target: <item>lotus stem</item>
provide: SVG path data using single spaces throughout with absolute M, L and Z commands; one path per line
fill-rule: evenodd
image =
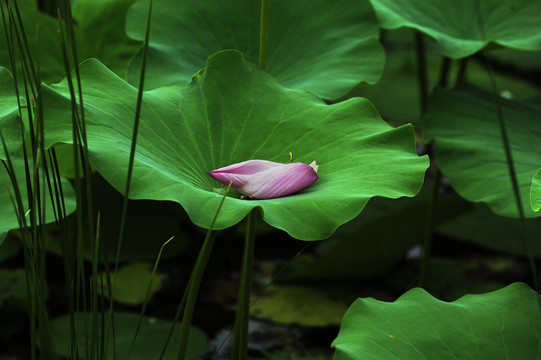
M 439 187 L 442 175 L 436 164 L 433 177 L 432 189 L 429 201 L 429 206 L 427 210 L 427 214 L 425 219 L 424 242 L 419 283 L 419 287 L 423 287 L 426 285 L 427 271 L 432 247 L 432 243 L 434 228 L 434 215 L 437 208 L 437 204 Z
M 177 359 L 181 360 L 185 359 L 188 342 L 188 338 L 192 319 L 198 294 L 204 271 L 208 262 L 213 246 L 215 237 L 211 229 L 209 230 L 205 238 L 204 242 L 193 270 L 189 291 L 183 317 L 177 355 Z
M 416 59 L 417 65 L 419 92 L 421 115 L 420 116 L 421 120 L 425 111 L 427 101 L 428 91 L 427 67 L 426 62 L 426 55 L 423 34 L 416 32 L 415 33 Z
M 267 51 L 268 41 L 268 29 L 269 7 L 269 0 L 261 0 L 261 10 L 260 31 L 260 35 L 259 58 L 259 69 L 266 70 Z
M 254 209 L 248 214 L 247 221 L 247 229 L 246 233 L 241 277 L 241 282 L 236 317 L 234 335 L 231 355 L 231 359 L 247 359 L 247 353 L 248 334 L 249 320 L 250 298 L 255 242 L 255 226 L 256 210 Z
M 196 301 L 203 274 L 211 254 L 215 238 L 214 234 L 212 230 L 214 226 L 227 194 L 228 190 L 230 189 L 231 183 L 230 183 L 223 196 L 213 219 L 208 230 L 198 257 L 197 259 L 189 281 L 189 290 L 184 312 L 184 315 L 182 323 L 177 354 L 177 360 L 183 360 L 185 359 L 188 342 L 188 338 Z

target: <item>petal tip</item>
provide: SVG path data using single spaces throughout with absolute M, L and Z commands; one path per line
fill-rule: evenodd
M 318 172 L 319 165 L 315 162 L 317 161 L 315 160 L 308 165 L 312 168 L 313 168 L 316 173 Z

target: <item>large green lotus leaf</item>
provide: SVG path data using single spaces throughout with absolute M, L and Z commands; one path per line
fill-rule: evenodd
M 329 237 L 337 227 L 357 216 L 371 197 L 380 196 L 393 198 L 416 195 L 421 185 L 428 164 L 427 157 L 416 156 L 412 126 L 408 125 L 394 129 L 386 124 L 367 100 L 358 98 L 334 105 L 326 105 L 322 100 L 307 92 L 287 89 L 279 85 L 275 79 L 244 60 L 239 52 L 231 50 L 217 53 L 209 58 L 206 69 L 193 77 L 192 83 L 179 87 L 166 87 L 146 92 L 142 114 L 130 197 L 136 199 L 172 200 L 181 203 L 195 224 L 208 228 L 221 200 L 222 186 L 207 175 L 208 171 L 245 160 L 258 159 L 285 162 L 292 151 L 295 160 L 307 163 L 315 159 L 321 164 L 319 172 L 320 178 L 314 185 L 292 196 L 266 200 L 243 200 L 231 197 L 226 200 L 215 225 L 218 230 L 239 223 L 253 208 L 260 208 L 265 221 L 299 239 L 311 240 Z M 137 90 L 114 75 L 97 61 L 89 61 L 81 65 L 90 155 L 95 167 L 113 186 L 123 192 L 125 182 Z M 49 145 L 72 141 L 69 93 L 66 82 L 43 89 Z
M 19 223 L 13 206 L 12 199 L 15 195 L 13 187 L 9 176 L 4 166 L 0 166 L 0 184 L 3 184 L 0 188 L 0 245 L 3 242 L 9 230 L 19 228 Z M 27 207 L 27 197 L 24 162 L 22 158 L 15 156 L 12 160 L 19 188 L 23 202 Z M 69 214 L 75 211 L 76 205 L 75 194 L 71 185 L 67 180 L 62 180 L 62 184 L 66 209 L 66 213 Z M 48 191 L 46 191 L 46 202 L 45 206 L 46 216 L 46 220 L 49 222 L 55 221 L 53 209 Z
M 360 298 L 355 301 L 345 314 L 340 331 L 332 345 L 336 350 L 334 360 L 376 359 L 538 359 L 538 347 L 541 340 L 541 317 L 539 311 L 539 295 L 524 283 L 516 283 L 502 289 L 489 293 L 477 295 L 467 295 L 453 302 L 443 302 L 433 297 L 420 288 L 411 289 L 394 302 L 388 303 L 369 298 Z
M 509 139 L 523 207 L 526 217 L 541 216 L 531 209 L 529 196 L 532 178 L 541 165 L 541 127 L 539 123 L 541 116 L 541 103 L 539 98 L 522 101 L 507 100 L 475 88 L 467 87 L 455 90 L 435 89 L 430 97 L 424 121 L 424 129 L 425 140 L 435 140 L 438 165 L 458 193 L 466 199 L 475 202 L 486 202 L 496 214 L 511 217 L 519 217 L 514 196 L 498 122 L 497 103 L 500 104 Z
M 384 66 L 384 53 L 377 39 L 379 31 L 374 13 L 368 1 L 292 1 L 280 0 L 270 3 L 267 70 L 284 86 L 311 91 L 326 99 L 334 99 L 343 95 L 361 81 L 373 83 L 378 81 Z M 204 67 L 207 57 L 219 50 L 234 49 L 241 51 L 250 62 L 258 63 L 260 8 L 260 1 L 245 0 L 181 1 L 155 0 L 153 8 L 146 87 L 153 88 L 165 85 L 176 85 L 188 82 L 192 75 Z M 127 34 L 135 39 L 143 41 L 148 8 L 148 0 L 137 0 L 128 13 L 127 22 Z M 131 84 L 137 84 L 142 60 L 136 57 L 128 74 Z
M 410 27 L 418 30 L 434 38 L 438 43 L 442 54 L 452 58 L 459 58 L 468 56 L 480 50 L 488 44 L 493 43 L 507 47 L 524 50 L 541 50 L 541 2 L 534 0 L 480 0 L 476 1 L 468 0 L 370 0 L 375 10 L 381 25 L 385 28 L 392 29 L 403 27 Z
M 157 359 L 161 353 L 171 327 L 171 320 L 162 319 L 146 316 L 143 319 L 133 350 L 130 355 L 131 345 L 139 319 L 139 313 L 115 313 L 114 320 L 115 327 L 114 338 L 111 331 L 108 339 L 107 358 L 123 360 L 131 359 L 138 360 Z M 51 332 L 57 355 L 69 356 L 71 335 L 70 316 L 66 315 L 52 319 L 51 324 Z M 87 313 L 75 313 L 76 320 L 75 327 L 77 335 L 77 342 L 80 358 L 84 359 L 87 353 L 86 346 L 91 342 L 90 326 L 92 317 Z M 193 359 L 202 354 L 208 347 L 208 339 L 202 331 L 196 328 L 191 327 L 189 338 L 186 359 Z M 176 353 L 180 330 L 180 326 L 176 326 L 163 359 L 176 359 Z M 98 314 L 99 327 L 101 330 L 101 320 L 102 316 Z
M 18 116 L 18 105 L 12 76 L 6 68 L 0 66 L 0 131 L 3 137 L 10 155 L 11 155 L 22 145 L 22 138 L 21 123 Z M 0 140 L 0 159 L 6 160 L 6 152 Z

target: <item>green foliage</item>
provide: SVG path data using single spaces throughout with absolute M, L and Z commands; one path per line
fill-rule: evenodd
M 541 11 L 541 3 L 537 1 L 525 0 L 502 1 L 498 0 L 449 0 L 445 1 L 419 0 L 370 0 L 375 10 L 382 27 L 389 29 L 394 29 L 402 27 L 410 27 L 418 30 L 435 39 L 439 43 L 441 54 L 453 58 L 459 58 L 471 55 L 492 43 L 507 47 L 524 50 L 541 50 L 541 23 L 538 18 Z
M 134 360 L 144 360 L 157 358 L 161 352 L 171 327 L 170 321 L 152 317 L 144 317 L 135 345 L 129 357 L 133 337 L 139 320 L 139 314 L 127 313 L 114 313 L 115 335 L 114 348 L 113 348 L 112 334 L 110 334 L 109 345 L 107 349 L 107 357 L 112 359 L 115 347 L 116 351 L 116 359 L 123 360 L 129 359 Z M 51 330 L 56 351 L 60 355 L 66 356 L 70 354 L 70 337 L 71 331 L 69 315 L 56 318 L 51 321 Z M 89 333 L 90 315 L 83 313 L 75 313 L 77 341 L 80 359 L 84 359 L 86 355 L 86 345 L 90 340 L 91 335 Z M 205 351 L 208 345 L 208 339 L 201 330 L 192 327 L 188 344 L 187 359 L 193 359 Z M 163 358 L 164 360 L 176 359 L 176 343 L 171 341 Z M 181 326 L 176 326 L 173 339 L 177 338 Z
M 538 98 L 522 101 L 507 100 L 478 89 L 468 87 L 450 91 L 437 88 L 430 97 L 423 128 L 426 141 L 435 141 L 438 165 L 442 172 L 449 180 L 454 189 L 467 200 L 478 202 L 486 202 L 496 214 L 511 217 L 518 217 L 518 212 L 512 189 L 509 173 L 498 125 L 498 106 L 501 107 L 507 130 L 524 210 L 526 217 L 535 217 L 541 215 L 531 210 L 529 195 L 533 176 L 539 170 L 541 163 L 538 159 L 541 152 L 541 130 L 538 125 L 538 120 L 541 115 L 541 108 Z
M 3 184 L 0 188 L 0 214 L 0 244 L 3 242 L 9 230 L 19 228 L 19 224 L 15 210 L 12 204 L 12 196 L 14 196 L 13 188 L 11 185 L 11 180 L 4 166 L 0 166 L 0 184 Z M 25 201 L 27 194 L 26 189 L 24 160 L 16 155 L 12 160 L 17 180 L 23 201 Z M 76 206 L 75 199 L 75 195 L 71 186 L 67 180 L 63 180 L 62 185 L 64 193 L 64 199 L 66 207 L 66 213 L 69 214 L 75 211 Z M 48 191 L 45 191 L 46 201 L 44 209 L 47 222 L 52 222 L 56 220 Z
M 92 57 L 98 58 L 116 73 L 122 76 L 126 76 L 128 62 L 140 47 L 139 43 L 128 38 L 124 30 L 126 12 L 134 0 L 75 0 L 73 4 L 73 16 L 75 23 L 75 32 L 77 51 L 79 59 L 86 59 Z M 46 83 L 52 83 L 60 80 L 66 75 L 61 55 L 57 29 L 58 19 L 45 14 L 39 11 L 35 0 L 17 0 L 30 49 L 31 49 L 34 61 L 38 59 L 41 79 Z M 9 53 L 3 50 L 0 54 L 0 65 L 10 66 Z M 2 27 L 0 33 L 0 43 L 5 44 L 5 35 Z M 15 61 L 19 60 L 17 55 Z
M 336 350 L 334 360 L 375 359 L 502 359 L 533 359 L 537 357 L 541 331 L 541 317 L 539 311 L 539 295 L 525 284 L 516 283 L 500 290 L 482 295 L 467 295 L 451 303 L 442 302 L 419 288 L 412 289 L 391 304 L 368 298 L 356 300 L 344 316 L 339 334 L 332 345 Z
M 191 321 L 225 327 L 215 312 L 193 310 L 207 260 L 215 277 L 224 261 L 234 270 L 232 245 L 239 232 L 231 231 L 216 237 L 213 231 L 229 228 L 249 216 L 231 358 L 246 358 L 252 265 L 260 266 L 255 239 L 255 218 L 300 240 L 319 240 L 335 235 L 294 257 L 274 279 L 301 282 L 266 286 L 250 315 L 294 327 L 327 327 L 339 324 L 350 298 L 365 294 L 390 299 L 419 281 L 419 262 L 406 252 L 425 238 L 422 285 L 447 300 L 498 288 L 517 274 L 527 277 L 522 255 L 528 255 L 534 282 L 536 273 L 533 257 L 541 257 L 540 242 L 527 243 L 541 231 L 540 97 L 524 100 L 538 92 L 539 51 L 525 55 L 519 50 L 541 50 L 541 3 L 536 0 L 445 0 L 275 1 L 270 6 L 268 49 L 260 46 L 260 1 L 181 1 L 155 0 L 151 23 L 146 21 L 152 0 L 65 0 L 56 19 L 55 2 L 40 1 L 52 16 L 39 12 L 35 0 L 11 0 L 1 4 L 5 32 L 1 30 L 0 77 L 0 127 L 9 152 L 0 151 L 0 160 L 12 159 L 23 205 L 33 208 L 14 211 L 12 203 L 14 188 L 3 161 L 0 171 L 0 305 L 0 317 L 7 320 L 1 336 L 29 335 L 29 358 L 93 358 L 98 354 L 120 359 L 157 359 L 173 323 L 145 316 L 134 349 L 130 349 L 138 328 L 139 315 L 115 312 L 116 303 L 142 306 L 140 313 L 167 313 L 168 309 L 155 309 L 145 296 L 161 287 L 166 273 L 185 287 L 193 253 L 201 240 L 194 225 L 210 229 L 175 318 L 185 309 L 182 334 L 175 330 L 165 358 L 183 357 L 186 339 L 189 359 L 204 353 L 209 344 L 202 331 L 190 328 Z M 391 304 L 368 298 L 358 299 L 347 312 L 335 343 L 336 359 L 469 358 L 534 358 L 540 345 L 540 296 L 524 284 L 516 283 L 506 288 L 445 303 L 416 287 Z M 291 151 L 294 161 L 318 161 L 320 180 L 293 195 L 269 200 L 244 200 L 208 176 L 208 171 L 252 158 L 287 162 Z M 54 169 L 50 148 L 54 148 L 61 174 L 73 178 L 78 200 L 76 215 L 44 227 L 37 214 L 46 212 L 46 223 L 55 219 L 42 166 Z M 414 128 L 407 122 L 425 126 L 417 138 L 435 142 L 433 196 L 410 199 L 421 190 L 429 157 L 416 155 Z M 518 216 L 504 140 L 498 121 L 504 117 L 526 221 Z M 163 249 L 165 256 L 179 256 L 181 269 L 155 273 Z M 142 103 L 131 186 L 126 192 L 129 157 Z M 142 85 L 145 22 L 151 27 L 146 84 Z M 64 181 L 62 196 L 69 214 L 76 209 L 72 185 Z M 20 226 L 17 216 L 29 219 L 29 228 L 9 233 L 18 242 L 2 243 L 9 230 Z M 262 240 L 286 240 L 289 250 L 299 244 L 271 229 Z M 117 266 L 119 261 L 154 260 L 160 250 L 153 273 L 145 263 Z M 210 251 L 215 239 L 226 239 L 215 246 L 225 250 L 216 265 Z M 504 253 L 493 255 L 463 245 L 469 241 Z M 5 315 L 25 310 L 24 329 L 9 322 L 24 322 Z M 256 68 L 260 50 L 267 50 L 266 68 Z M 107 309 L 108 286 L 112 274 L 116 289 Z M 18 105 L 10 70 L 14 72 L 22 96 Z M 416 86 L 431 94 L 426 110 Z M 20 64 L 32 59 L 39 76 Z M 457 243 L 471 253 L 450 255 Z M 382 28 L 403 30 L 383 33 L 381 47 L 378 20 Z M 439 235 L 429 259 L 434 227 Z M 114 312 L 114 332 L 104 321 Z M 424 41 L 418 31 L 437 41 L 435 46 Z M 80 69 L 55 85 L 77 64 Z M 24 32 L 14 10 L 19 4 Z M 25 192 L 30 186 L 39 189 L 29 198 Z M 48 314 L 71 313 L 51 321 Z M 58 282 L 67 295 L 59 301 Z M 482 49 L 500 50 L 471 57 Z M 174 241 L 164 249 L 161 245 L 174 234 Z M 38 79 L 44 82 L 38 92 L 33 88 Z M 224 199 L 216 224 L 212 219 Z M 434 88 L 435 83 L 446 84 L 448 89 Z M 26 170 L 20 152 L 28 156 Z M 284 264 L 283 257 L 268 263 Z M 62 310 L 50 305 L 67 304 Z
M 134 0 L 76 0 L 73 4 L 72 12 L 76 23 L 75 33 L 80 59 L 97 58 L 102 62 L 111 70 L 120 76 L 126 79 L 127 73 L 128 63 L 140 47 L 138 42 L 128 38 L 125 32 L 126 14 L 130 6 L 133 4 Z
M 18 105 L 12 76 L 6 68 L 0 66 L 0 130 L 6 144 L 10 156 L 22 145 L 21 133 L 22 135 L 21 123 L 18 116 Z M 0 159 L 6 159 L 6 153 L 0 141 Z
M 411 125 L 393 129 L 382 120 L 369 102 L 362 99 L 354 99 L 330 106 L 309 93 L 283 88 L 271 77 L 243 60 L 237 51 L 225 51 L 211 56 L 203 73 L 196 74 L 191 84 L 180 87 L 166 87 L 146 92 L 144 102 L 130 198 L 178 201 L 183 206 L 194 223 L 203 227 L 209 226 L 221 197 L 215 189 L 220 186 L 206 174 L 209 170 L 254 158 L 286 162 L 290 150 L 296 161 L 310 162 L 315 159 L 320 163 L 320 179 L 314 185 L 295 195 L 269 200 L 250 201 L 231 198 L 226 200 L 214 228 L 222 229 L 238 223 L 253 208 L 260 207 L 265 221 L 299 239 L 308 240 L 322 239 L 331 235 L 337 227 L 358 215 L 370 198 L 377 195 L 392 198 L 415 195 L 422 184 L 428 158 L 415 155 Z M 123 192 L 130 139 L 136 90 L 95 61 L 88 61 L 81 66 L 81 75 L 85 85 L 85 102 L 90 155 L 95 167 L 114 187 Z M 43 88 L 49 145 L 71 141 L 71 114 L 68 89 L 65 83 Z
M 368 1 L 289 1 L 281 0 L 273 2 L 270 8 L 267 70 L 283 85 L 291 88 L 308 90 L 324 98 L 334 99 L 343 95 L 361 81 L 372 83 L 378 82 L 384 64 L 384 53 L 377 39 L 379 31 L 373 11 Z M 154 4 L 146 87 L 153 88 L 168 85 L 177 85 L 189 82 L 191 76 L 205 66 L 206 58 L 219 50 L 234 49 L 241 51 L 246 59 L 258 63 L 260 11 L 260 2 L 249 0 L 177 1 L 156 0 Z M 127 34 L 136 40 L 143 40 L 148 0 L 137 0 L 128 13 L 127 22 Z M 130 68 L 129 77 L 131 83 L 136 84 L 140 70 L 140 59 L 135 58 Z
M 64 68 L 61 59 L 61 53 L 58 44 L 57 20 L 38 11 L 37 1 L 32 0 L 17 0 L 17 1 L 30 50 L 34 61 L 39 58 L 41 80 L 47 82 L 59 81 L 65 74 Z M 0 29 L 0 42 L 4 51 L 0 51 L 0 65 L 5 66 L 11 69 L 10 55 L 5 46 L 7 43 L 3 25 Z M 17 65 L 19 75 L 22 74 L 19 62 L 22 56 L 18 50 L 17 40 L 16 40 L 14 61 Z M 21 76 L 19 76 L 20 86 L 23 82 Z M 18 35 L 21 36 L 21 31 Z
M 418 87 L 418 74 L 416 60 L 411 51 L 415 48 L 414 37 L 415 31 L 408 28 L 383 32 L 386 48 L 386 58 L 384 71 L 380 81 L 375 84 L 361 84 L 348 94 L 348 97 L 357 96 L 366 98 L 370 100 L 384 119 L 394 126 L 409 123 L 421 125 L 421 109 L 419 101 L 419 92 L 414 90 Z M 538 89 L 531 83 L 526 82 L 505 72 L 494 72 L 493 77 L 501 91 L 507 93 L 515 99 L 526 99 L 538 95 Z M 512 64 L 518 69 L 534 69 L 533 62 L 539 63 L 539 53 L 505 49 L 490 52 L 490 57 L 501 57 L 505 64 Z M 469 58 L 467 65 L 467 78 L 468 82 L 491 92 L 492 84 L 484 65 Z M 441 68 L 442 58 L 440 54 L 431 47 L 427 47 L 426 56 L 426 70 L 428 74 L 428 85 L 430 92 L 436 84 Z M 448 74 L 453 83 L 460 66 L 460 61 L 454 61 Z

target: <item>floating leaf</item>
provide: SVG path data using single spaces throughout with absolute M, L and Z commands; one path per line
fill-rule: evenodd
M 541 213 L 536 213 L 531 209 L 529 195 L 533 176 L 540 168 L 539 154 L 541 153 L 541 128 L 539 124 L 541 109 L 539 98 L 522 101 L 507 100 L 478 89 L 468 87 L 454 90 L 435 89 L 429 100 L 423 128 L 426 141 L 434 140 L 436 144 L 436 153 L 438 165 L 455 190 L 465 199 L 476 202 L 486 202 L 494 213 L 510 217 L 518 217 L 518 213 L 498 122 L 497 103 L 501 108 L 508 135 L 525 216 L 530 217 L 541 216 Z
M 268 288 L 263 295 L 260 296 L 250 309 L 250 315 L 256 317 L 269 319 L 277 323 L 290 324 L 299 324 L 303 326 L 321 326 L 338 325 L 347 307 L 342 301 L 331 299 L 326 293 L 315 288 L 304 286 L 280 285 L 273 285 Z
M 358 298 L 348 310 L 344 317 L 339 334 L 332 345 L 336 350 L 334 360 L 376 359 L 536 359 L 538 354 L 538 346 L 541 340 L 541 317 L 539 311 L 539 295 L 524 283 L 516 283 L 494 292 L 478 295 L 467 295 L 453 302 L 448 303 L 436 299 L 420 288 L 411 289 L 394 302 L 388 303 L 369 298 Z
M 421 0 L 370 0 L 375 10 L 381 25 L 385 28 L 392 29 L 403 27 L 410 27 L 418 30 L 434 38 L 439 43 L 441 54 L 453 58 L 461 58 L 475 53 L 490 43 L 495 43 L 501 46 L 524 50 L 541 50 L 541 44 L 541 5 L 540 1 L 522 0 L 507 1 L 493 0 L 449 0 L 445 1 Z
M 10 178 L 4 166 L 0 166 L 0 204 L 3 204 L 0 207 L 0 243 L 1 245 L 9 230 L 19 228 L 19 223 L 14 209 L 12 205 L 12 196 L 15 197 Z M 27 206 L 26 201 L 27 197 L 25 176 L 24 159 L 15 156 L 12 160 L 19 188 L 23 202 Z M 66 213 L 69 214 L 75 211 L 76 205 L 75 195 L 70 183 L 66 180 L 62 180 L 63 193 L 66 209 Z M 54 216 L 53 209 L 48 191 L 46 189 L 46 194 L 45 213 L 47 221 L 51 222 L 56 220 Z
M 361 81 L 374 83 L 378 81 L 384 66 L 384 53 L 377 39 L 379 29 L 369 1 L 292 1 L 280 0 L 270 3 L 267 69 L 282 85 L 297 89 L 306 89 L 328 99 L 339 98 Z M 188 0 L 179 2 L 175 1 L 156 0 L 153 7 L 146 87 L 153 88 L 166 85 L 178 85 L 188 82 L 192 75 L 204 67 L 207 57 L 220 50 L 233 49 L 240 50 L 249 61 L 258 63 L 259 45 L 260 2 L 248 0 L 225 1 L 221 0 L 207 1 Z M 140 41 L 144 39 L 146 21 L 148 10 L 148 0 L 138 0 L 128 12 L 127 23 L 128 35 Z M 141 59 L 135 58 L 128 74 L 131 83 L 136 84 L 139 78 Z
M 22 145 L 22 139 L 21 123 L 18 116 L 18 105 L 12 76 L 6 68 L 0 67 L 0 131 L 3 137 L 10 156 Z M 6 153 L 0 139 L 0 159 L 6 160 Z
M 114 358 L 113 353 L 116 349 L 116 359 L 123 360 L 144 360 L 158 358 L 168 336 L 171 326 L 171 321 L 147 316 L 144 317 L 133 350 L 129 356 L 132 342 L 139 319 L 139 314 L 131 313 L 114 313 L 114 339 L 111 331 L 109 335 L 107 353 L 107 358 Z M 51 320 L 51 333 L 57 355 L 67 356 L 70 354 L 70 341 L 71 337 L 70 316 L 65 315 Z M 92 338 L 90 331 L 91 315 L 86 313 L 75 313 L 78 350 L 81 360 L 87 354 L 86 349 Z M 192 326 L 188 340 L 187 359 L 194 359 L 208 348 L 208 339 L 202 331 Z M 177 344 L 180 332 L 180 326 L 176 325 L 163 359 L 176 359 Z M 98 328 L 101 328 L 102 315 L 98 314 Z
M 152 276 L 152 267 L 150 264 L 142 263 L 134 263 L 129 265 L 121 267 L 118 271 L 117 278 L 117 282 L 114 293 L 114 300 L 122 303 L 134 305 L 143 303 L 147 295 L 147 290 L 152 278 L 152 283 L 151 294 L 155 292 L 160 288 L 165 276 L 159 273 Z M 104 284 L 105 295 L 109 298 L 108 289 Z M 100 276 L 99 279 L 105 279 L 105 273 L 104 276 Z M 101 283 L 97 286 L 101 289 Z
M 214 229 L 227 228 L 239 222 L 254 208 L 260 208 L 265 221 L 299 239 L 314 240 L 330 236 L 337 227 L 357 216 L 371 197 L 378 195 L 391 198 L 416 195 L 422 183 L 428 160 L 415 154 L 413 131 L 411 124 L 394 129 L 384 123 L 368 100 L 358 98 L 334 105 L 328 105 L 310 93 L 282 88 L 271 76 L 244 61 L 238 51 L 224 51 L 211 56 L 204 71 L 195 76 L 191 84 L 180 87 L 166 87 L 149 91 L 145 94 L 130 197 L 136 199 L 172 200 L 180 203 L 196 225 L 208 228 L 218 207 L 223 187 L 209 176 L 208 171 L 249 159 L 261 159 L 286 163 L 290 150 L 296 160 L 307 163 L 318 160 L 320 180 L 294 195 L 269 200 L 243 200 L 231 197 L 225 201 Z M 84 87 L 89 151 L 94 166 L 119 192 L 124 190 L 137 90 L 117 77 L 94 59 L 81 65 L 81 75 Z M 66 82 L 43 89 L 49 146 L 62 142 L 71 143 L 71 114 L 69 92 Z

